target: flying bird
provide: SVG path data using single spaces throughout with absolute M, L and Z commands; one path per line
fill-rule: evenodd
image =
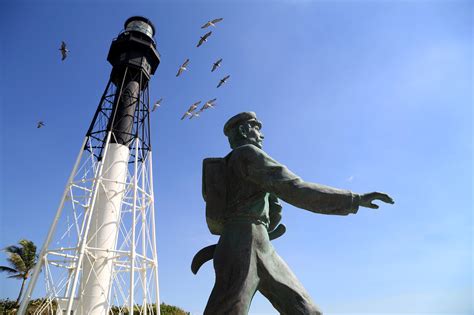
M 215 98 L 213 99 L 208 101 L 203 105 L 199 111 L 199 113 L 209 108 L 215 108 L 213 107 L 217 105 L 213 103 L 218 99 Z
M 195 113 L 193 113 L 201 102 L 202 101 L 198 101 L 191 105 L 188 109 L 184 114 L 181 119 L 182 121 L 186 116 L 190 116 L 190 118 L 192 118 L 194 114 Z M 198 114 L 197 116 L 199 116 Z
M 210 21 L 209 21 L 202 26 L 200 27 L 203 29 L 208 27 L 211 26 L 215 27 L 215 24 L 223 20 L 223 18 L 216 18 L 218 19 L 214 19 Z
M 37 124 L 37 128 L 40 128 L 46 125 L 44 123 L 43 121 L 39 121 Z
M 231 75 L 228 75 L 226 76 L 222 79 L 220 81 L 218 85 L 217 84 L 217 88 L 218 88 L 225 83 L 226 83 L 230 76 Z
M 218 67 L 219 68 L 223 59 L 222 58 L 220 59 L 214 63 L 213 64 L 211 72 L 215 71 Z
M 157 101 L 156 101 L 153 107 L 152 112 L 154 112 L 157 108 L 161 106 L 161 101 L 162 103 L 163 98 L 161 98 Z
M 187 111 L 186 111 L 181 118 L 181 120 L 182 120 L 188 116 L 192 116 L 194 114 L 192 113 L 191 113 Z
M 69 51 L 66 46 L 66 44 L 63 40 L 61 46 L 59 49 L 60 50 L 62 55 L 62 59 L 61 59 L 62 61 L 65 60 L 69 52 Z
M 185 61 L 180 67 L 176 75 L 176 77 L 177 77 L 182 74 L 182 72 L 187 70 L 187 68 L 186 68 L 189 63 L 189 59 L 186 59 Z
M 211 31 L 207 33 L 203 36 L 201 36 L 199 41 L 196 47 L 200 47 L 205 41 L 206 43 L 208 38 L 212 33 L 212 31 Z

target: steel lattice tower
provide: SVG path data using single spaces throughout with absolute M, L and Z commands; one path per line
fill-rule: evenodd
M 133 313 L 133 309 L 140 314 L 159 314 L 158 264 L 156 246 L 152 165 L 152 154 L 150 140 L 149 80 L 161 62 L 154 39 L 155 29 L 152 23 L 144 17 L 134 16 L 125 21 L 124 30 L 112 42 L 107 59 L 113 67 L 111 75 L 86 135 L 66 186 L 55 217 L 39 256 L 39 260 L 21 303 L 19 314 L 24 315 L 40 273 L 44 274 L 47 298 L 36 313 L 41 314 L 91 314 L 95 315 Z

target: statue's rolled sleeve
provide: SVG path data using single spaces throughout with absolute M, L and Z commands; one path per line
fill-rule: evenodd
M 297 207 L 321 214 L 344 215 L 357 212 L 360 198 L 359 195 L 353 193 L 347 190 L 342 190 L 319 184 L 304 181 L 285 166 L 273 159 L 262 150 L 252 145 L 248 145 L 241 149 L 242 157 L 240 167 L 244 177 L 260 186 L 267 192 L 273 193 L 279 198 Z

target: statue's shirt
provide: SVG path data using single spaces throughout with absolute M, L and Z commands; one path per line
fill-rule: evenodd
M 227 163 L 228 167 L 227 208 L 227 221 L 251 219 L 272 227 L 277 226 L 271 217 L 279 220 L 281 208 L 278 203 L 277 197 L 297 207 L 305 209 L 316 213 L 336 215 L 346 215 L 350 213 L 356 213 L 358 208 L 358 202 L 356 202 L 356 196 L 349 191 L 334 188 L 304 181 L 285 166 L 272 158 L 262 150 L 252 144 L 247 144 L 234 149 L 229 156 Z

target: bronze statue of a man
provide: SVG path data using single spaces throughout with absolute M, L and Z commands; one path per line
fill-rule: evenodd
M 304 181 L 285 166 L 273 159 L 262 150 L 263 135 L 260 130 L 262 125 L 253 112 L 243 112 L 229 119 L 224 127 L 224 134 L 228 137 L 232 151 L 224 158 L 205 159 L 203 166 L 203 195 L 206 202 L 206 218 L 210 232 L 221 236 L 217 244 L 203 249 L 194 258 L 192 268 L 194 274 L 205 261 L 213 259 L 216 277 L 215 284 L 207 304 L 204 314 L 209 315 L 230 314 L 241 315 L 248 314 L 251 301 L 257 290 L 261 292 L 281 314 L 293 315 L 302 314 L 322 314 L 291 270 L 274 249 L 270 240 L 284 233 L 284 226 L 278 223 L 281 219 L 281 209 L 278 198 L 297 207 L 317 213 L 333 215 L 346 215 L 357 212 L 359 207 L 378 208 L 372 201 L 379 200 L 388 203 L 395 203 L 387 194 L 375 192 L 361 195 L 345 190 L 337 189 Z

